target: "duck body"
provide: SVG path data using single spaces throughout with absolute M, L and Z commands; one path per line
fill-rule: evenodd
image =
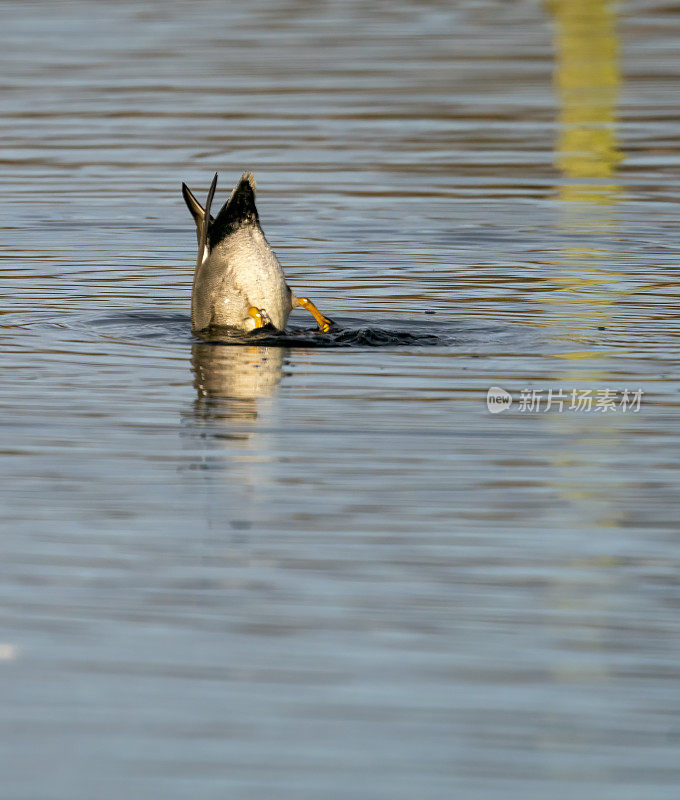
M 284 329 L 293 306 L 292 293 L 286 282 L 281 266 L 266 239 L 259 225 L 248 224 L 239 227 L 208 252 L 196 272 L 192 294 L 192 329 L 197 332 L 210 327 L 230 327 L 251 331 L 256 325 L 255 317 L 249 315 L 249 308 L 265 309 L 272 324 L 279 329 Z
M 269 324 L 283 331 L 293 308 L 301 306 L 312 313 L 322 331 L 327 332 L 334 323 L 322 315 L 309 298 L 297 298 L 288 286 L 281 265 L 262 232 L 255 203 L 256 184 L 252 173 L 245 172 L 215 219 L 209 213 L 216 185 L 216 174 L 204 209 L 186 185 L 182 184 L 183 197 L 196 223 L 199 249 L 192 290 L 191 307 L 192 332 L 199 334 L 214 328 L 230 328 L 246 332 Z
M 251 308 L 266 309 L 269 321 L 278 329 L 284 329 L 293 306 L 293 295 L 286 282 L 283 271 L 261 228 L 255 202 L 255 182 L 252 173 L 245 173 L 215 219 L 209 218 L 204 245 L 194 276 L 191 305 L 192 332 L 199 333 L 213 327 L 227 327 L 247 331 L 258 327 L 258 320 L 248 312 Z M 205 212 L 186 185 L 182 185 L 184 198 L 196 222 L 199 240 Z

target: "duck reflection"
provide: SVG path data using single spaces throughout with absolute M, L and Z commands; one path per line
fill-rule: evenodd
M 219 399 L 227 402 L 217 404 L 231 418 L 255 419 L 257 415 L 257 400 L 274 394 L 281 381 L 286 350 L 278 347 L 246 346 L 224 346 L 200 342 L 192 347 L 192 367 L 194 374 L 194 385 L 198 393 L 198 401 Z
M 270 482 L 269 466 L 276 458 L 272 451 L 271 430 L 279 427 L 276 419 L 277 405 L 273 400 L 283 376 L 289 351 L 283 348 L 262 346 L 232 346 L 201 342 L 192 346 L 191 365 L 197 397 L 181 416 L 181 436 L 191 456 L 186 468 L 198 478 L 202 488 L 200 495 L 205 523 L 210 530 L 232 530 L 232 536 L 241 537 L 242 532 L 257 523 L 257 511 L 266 500 L 266 488 Z
M 185 414 L 185 422 L 192 433 L 204 439 L 228 440 L 233 443 L 248 443 L 257 429 L 253 426 L 262 412 L 262 405 L 275 394 L 283 376 L 283 368 L 288 351 L 284 348 L 259 346 L 230 346 L 211 343 L 197 343 L 192 346 L 191 364 L 197 396 L 190 414 Z

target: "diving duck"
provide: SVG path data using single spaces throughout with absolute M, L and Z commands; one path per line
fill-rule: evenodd
M 217 173 L 213 179 L 204 209 L 186 184 L 182 184 L 183 197 L 196 223 L 198 243 L 198 252 L 191 299 L 191 331 L 198 334 L 214 327 L 226 327 L 245 332 L 270 325 L 282 331 L 285 327 L 290 313 L 296 307 L 304 308 L 313 315 L 321 331 L 328 332 L 333 324 L 307 297 L 296 297 L 288 285 L 281 266 L 263 233 L 255 203 L 256 184 L 252 172 L 245 172 L 215 219 L 211 216 L 210 210 L 217 183 Z

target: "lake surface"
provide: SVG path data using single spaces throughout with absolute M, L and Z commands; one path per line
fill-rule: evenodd
M 462 0 L 458 2 L 6 2 L 0 3 L 3 77 L 0 162 L 3 176 L 0 439 L 0 705 L 2 798 L 14 800 L 107 800 L 121 797 L 446 800 L 450 798 L 672 800 L 680 782 L 679 222 L 678 3 L 636 0 L 620 5 L 599 0 Z M 338 324 L 337 342 L 313 333 L 312 317 L 295 311 L 290 339 L 257 340 L 238 346 L 192 338 L 188 319 L 196 233 L 179 191 L 183 179 L 203 198 L 213 173 L 219 171 L 218 206 L 245 168 L 255 170 L 261 223 L 296 292 L 307 294 Z M 512 394 L 511 408 L 491 415 L 485 399 L 491 386 Z

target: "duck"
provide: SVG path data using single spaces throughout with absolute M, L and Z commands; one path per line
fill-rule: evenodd
M 203 208 L 185 182 L 181 184 L 183 197 L 196 225 L 198 250 L 191 297 L 191 327 L 194 334 L 204 334 L 214 328 L 228 328 L 244 333 L 269 326 L 284 331 L 291 311 L 296 308 L 303 308 L 312 314 L 320 330 L 327 334 L 335 323 L 322 314 L 308 297 L 296 296 L 288 285 L 282 267 L 264 235 L 255 203 L 256 183 L 253 172 L 244 172 L 216 217 L 211 216 L 211 207 L 217 184 L 218 173 L 214 177 Z

